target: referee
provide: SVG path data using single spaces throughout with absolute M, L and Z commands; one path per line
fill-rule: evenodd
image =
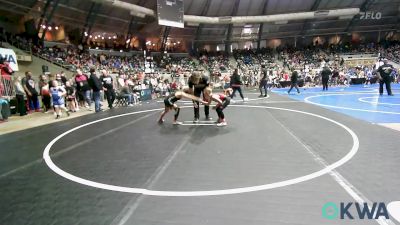
M 394 70 L 392 65 L 390 64 L 388 64 L 388 60 L 384 58 L 383 63 L 385 63 L 378 68 L 377 73 L 379 81 L 379 94 L 382 95 L 383 95 L 383 86 L 385 83 L 386 89 L 386 90 L 389 96 L 393 96 L 391 89 L 391 85 L 392 79 L 391 74 L 393 71 Z
M 245 99 L 242 92 L 241 86 L 243 83 L 239 74 L 238 69 L 235 69 L 232 76 L 231 77 L 230 83 L 231 87 L 233 90 L 232 94 L 230 96 L 231 100 L 235 95 L 236 91 L 238 91 L 244 103 Z
M 328 86 L 329 78 L 332 73 L 332 71 L 328 68 L 330 67 L 325 66 L 321 72 L 322 83 L 323 87 L 323 91 L 327 91 L 328 90 Z
M 191 93 L 193 93 L 196 97 L 200 97 L 202 92 L 203 94 L 203 99 L 204 97 L 204 89 L 209 86 L 209 79 L 207 76 L 196 71 L 189 78 L 189 80 L 188 85 Z M 199 121 L 200 116 L 199 109 L 199 102 L 197 101 L 193 101 L 194 105 L 194 123 L 198 123 Z M 206 120 L 211 120 L 213 119 L 209 117 L 209 107 L 208 105 L 204 105 L 204 110 L 206 118 Z

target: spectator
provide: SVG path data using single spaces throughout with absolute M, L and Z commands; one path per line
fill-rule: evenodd
M 21 117 L 27 115 L 25 103 L 24 97 L 25 99 L 26 94 L 23 87 L 21 83 L 21 77 L 18 76 L 15 80 L 14 83 L 14 87 L 16 95 L 17 105 L 17 109 Z
M 56 79 L 54 79 L 58 82 L 58 86 L 61 86 L 65 88 L 65 83 L 64 83 L 61 75 L 60 74 L 56 74 Z
M 66 78 L 65 73 L 66 72 L 62 71 L 60 73 L 60 77 L 62 82 L 65 87 L 66 85 L 66 83 L 68 79 Z
M 33 109 L 35 112 L 39 112 L 40 110 L 40 106 L 38 98 L 38 93 L 36 89 L 36 84 L 34 80 L 30 71 L 28 71 L 24 74 L 26 75 L 24 84 L 24 88 L 28 97 L 29 107 L 29 109 L 32 113 Z
M 138 104 L 138 99 L 137 94 L 131 92 L 129 85 L 128 79 L 124 81 L 124 86 L 121 88 L 120 93 L 122 96 L 123 97 L 128 99 L 128 106 L 132 106 Z
M 0 60 L 0 66 L 1 74 L 2 78 L 7 80 L 11 80 L 11 76 L 14 72 L 11 67 L 8 61 L 4 59 L 2 62 Z
M 13 73 L 13 71 L 9 64 L 9 62 L 4 59 L 0 59 L 0 96 L 11 96 L 12 90 L 11 76 Z
M 90 87 L 88 81 L 88 77 L 82 73 L 82 72 L 79 68 L 75 77 L 76 88 L 77 86 L 78 99 L 81 107 L 85 107 L 85 103 L 85 102 L 89 105 L 87 106 L 88 110 L 93 110 L 90 108 L 91 106 Z
M 40 93 L 42 97 L 42 102 L 44 106 L 44 112 L 47 113 L 51 108 L 51 97 L 49 89 L 50 89 L 49 85 L 47 81 L 47 77 L 45 75 L 41 75 L 40 78 L 39 85 Z
M 91 68 L 90 70 L 90 74 L 89 83 L 91 88 L 93 92 L 93 98 L 95 102 L 95 111 L 96 113 L 102 111 L 100 103 L 101 99 L 101 98 L 100 94 L 103 89 L 102 83 L 100 79 L 98 77 L 94 68 Z
M 10 111 L 9 102 L 5 99 L 0 98 L 0 123 L 3 122 L 7 122 L 8 120 L 9 114 L 10 116 Z
M 70 112 L 76 112 L 76 92 L 75 88 L 71 85 L 71 82 L 67 81 L 66 84 L 66 90 L 67 106 Z
M 100 79 L 102 83 L 104 92 L 105 92 L 106 98 L 107 98 L 108 106 L 111 110 L 113 108 L 113 104 L 115 100 L 115 92 L 113 83 L 113 79 L 106 70 L 103 70 L 101 71 L 102 75 Z

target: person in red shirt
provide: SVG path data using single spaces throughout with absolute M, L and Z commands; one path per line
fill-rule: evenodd
M 2 78 L 4 79 L 11 80 L 11 76 L 13 73 L 14 72 L 11 67 L 8 61 L 4 61 L 4 62 L 0 64 L 1 74 Z
M 284 80 L 287 81 L 289 80 L 289 74 L 285 71 L 283 75 Z
M 11 76 L 13 72 L 14 72 L 10 66 L 8 61 L 4 60 L 5 61 L 0 62 L 0 96 L 11 96 L 12 90 L 13 90 L 13 86 L 11 80 Z
M 88 80 L 89 80 L 88 76 L 87 76 L 84 74 L 82 72 L 79 68 L 75 77 L 75 81 L 77 88 L 78 97 L 81 107 L 85 107 L 85 103 L 86 101 L 88 105 L 88 109 L 91 110 L 91 98 L 90 91 L 91 89 Z

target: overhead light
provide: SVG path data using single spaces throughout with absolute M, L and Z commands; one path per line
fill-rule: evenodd
M 50 27 L 49 25 L 48 30 L 51 31 L 52 29 L 51 25 Z
M 127 44 L 131 42 L 130 41 L 132 40 L 128 39 L 126 41 Z
M 109 40 L 111 40 L 111 37 L 108 37 Z
M 90 35 L 89 38 L 92 38 L 92 35 Z
M 57 26 L 55 26 L 55 30 L 58 30 L 60 28 Z
M 146 44 L 147 45 L 151 45 L 151 41 L 147 41 Z
M 153 43 L 153 46 L 155 46 L 155 43 Z
M 174 45 L 176 45 L 175 41 L 173 44 Z
M 102 38 L 103 41 L 105 39 L 103 35 Z
M 88 34 L 85 30 L 84 35 L 84 36 L 88 36 Z
M 42 27 L 44 29 L 46 29 L 46 25 L 43 24 Z
M 120 52 L 123 52 L 123 50 L 120 50 Z
M 115 39 L 118 37 L 115 35 L 112 37 Z
M 177 44 L 180 44 L 180 41 L 178 41 Z
M 99 48 L 100 47 L 96 47 L 97 51 Z
M 95 35 L 95 39 L 98 39 L 97 35 L 96 37 Z

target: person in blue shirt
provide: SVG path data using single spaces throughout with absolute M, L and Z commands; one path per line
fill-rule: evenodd
M 65 106 L 65 102 L 64 98 L 66 95 L 66 91 L 63 86 L 59 86 L 58 82 L 54 80 L 53 82 L 52 80 L 52 85 L 53 85 L 50 89 L 50 93 L 52 98 L 53 106 L 56 112 L 56 119 L 59 119 L 61 116 L 61 109 L 65 111 L 68 117 L 70 115 L 66 107 Z

